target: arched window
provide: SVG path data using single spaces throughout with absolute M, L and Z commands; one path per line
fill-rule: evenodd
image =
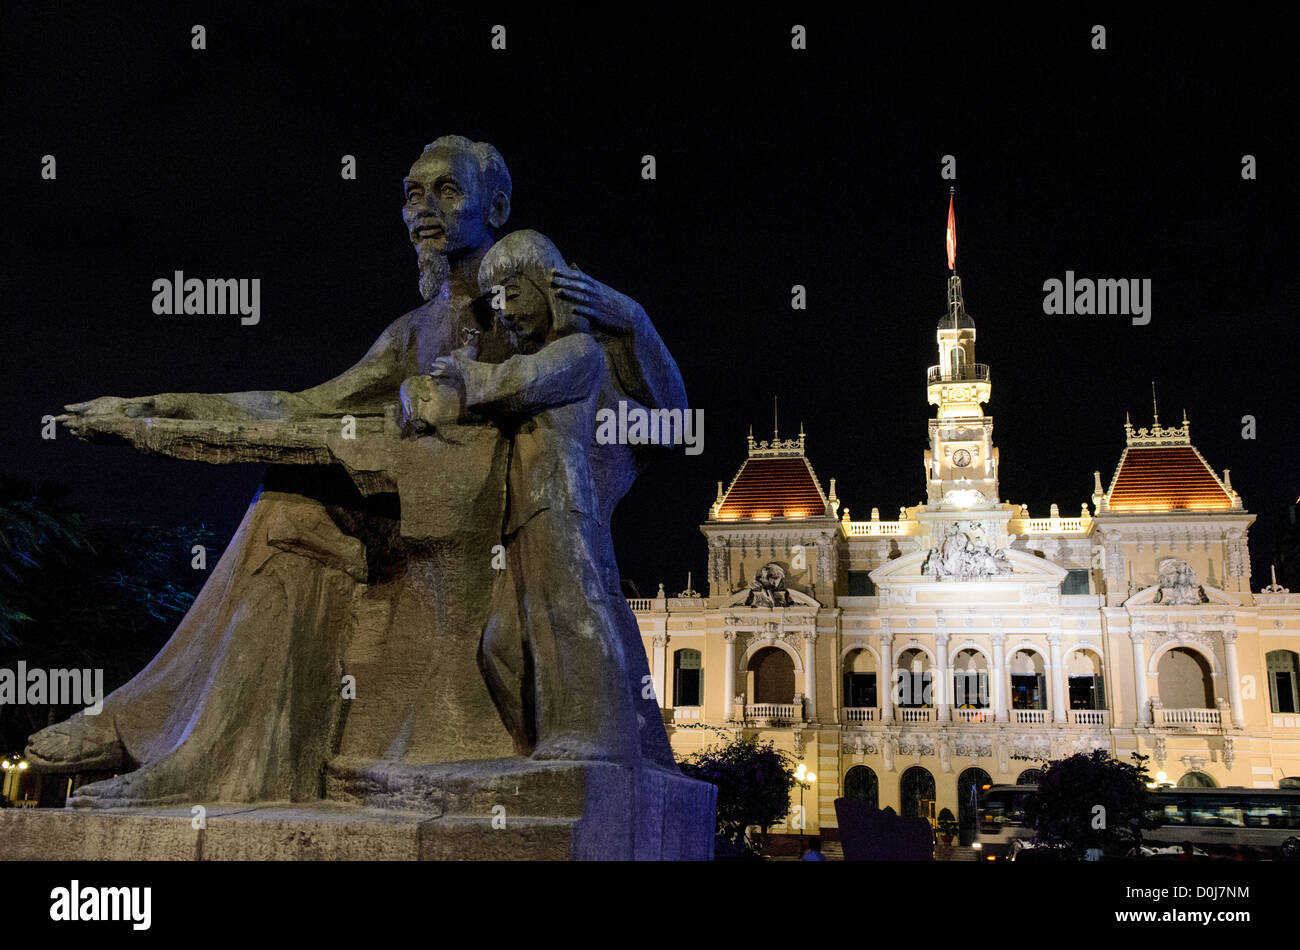
M 979 797 L 984 786 L 992 784 L 992 779 L 987 772 L 979 768 L 968 768 L 959 775 L 957 783 L 958 801 L 959 843 L 963 846 L 967 846 L 974 840 L 979 810 Z
M 917 649 L 909 649 L 900 654 L 895 675 L 895 698 L 899 707 L 906 708 L 925 707 L 931 705 L 931 677 L 929 657 L 924 651 Z
M 702 694 L 703 680 L 702 659 L 700 651 L 692 649 L 680 649 L 674 653 L 674 706 L 685 707 L 702 705 Z
M 1017 778 L 1016 784 L 1021 785 L 1038 785 L 1042 778 L 1043 774 L 1041 770 L 1032 768 L 1023 771 Z
M 976 650 L 963 649 L 954 657 L 952 673 L 953 681 L 952 704 L 956 709 L 986 709 L 990 706 L 987 662 L 983 654 Z
M 966 355 L 964 349 L 959 345 L 953 347 L 950 352 L 950 359 L 952 374 L 955 379 L 964 379 L 966 375 Z
M 1018 650 L 1012 656 L 1009 661 L 1011 709 L 1038 710 L 1047 710 L 1047 700 L 1045 668 L 1042 656 L 1036 652 L 1028 650 Z
M 878 808 L 878 779 L 876 773 L 867 766 L 858 765 L 849 769 L 845 776 L 844 783 L 844 797 L 867 803 L 871 808 Z
M 1212 777 L 1202 772 L 1196 771 L 1189 771 L 1180 778 L 1177 783 L 1177 787 L 1188 788 L 1215 788 L 1217 786 Z
M 1160 659 L 1157 667 L 1159 698 L 1167 708 L 1215 708 L 1211 672 L 1205 660 L 1198 652 L 1184 647 L 1177 647 L 1166 652 Z
M 1277 650 L 1266 653 L 1266 663 L 1270 689 L 1272 713 L 1294 713 L 1300 710 L 1300 699 L 1297 682 L 1300 677 L 1300 657 L 1294 651 Z
M 874 657 L 868 650 L 855 650 L 845 657 L 843 671 L 843 706 L 847 708 L 877 708 L 877 676 Z
M 766 647 L 754 654 L 749 663 L 749 669 L 752 679 L 751 702 L 757 704 L 780 703 L 789 703 L 793 700 L 795 689 L 795 674 L 793 662 L 785 651 L 776 647 Z
M 923 817 L 933 822 L 934 818 L 935 790 L 935 783 L 933 775 L 923 767 L 913 766 L 905 770 L 900 777 L 900 789 L 901 815 L 905 817 Z
M 1072 653 L 1067 663 L 1069 708 L 1079 710 L 1102 710 L 1106 708 L 1105 703 L 1104 683 L 1100 658 L 1090 650 L 1080 649 Z

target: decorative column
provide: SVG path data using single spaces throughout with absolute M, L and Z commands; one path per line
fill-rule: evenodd
M 807 719 L 811 722 L 817 722 L 815 645 L 818 637 L 816 630 L 805 631 L 803 635 L 804 647 L 805 689 L 804 693 L 807 701 Z
M 1130 638 L 1133 644 L 1133 657 L 1135 684 L 1135 698 L 1137 709 L 1136 723 L 1147 725 L 1151 724 L 1146 670 L 1145 631 L 1141 629 L 1136 629 L 1130 632 Z
M 948 659 L 947 655 L 949 636 L 946 631 L 946 618 L 939 616 L 936 620 L 937 630 L 935 635 L 936 651 L 936 662 L 935 681 L 932 685 L 937 721 L 946 722 L 951 720 L 948 678 Z
M 724 684 L 723 709 L 723 721 L 730 721 L 733 717 L 733 700 L 735 693 L 735 646 L 737 635 L 736 630 L 726 629 L 723 634 L 725 646 L 724 651 Z
M 661 708 L 665 708 L 666 704 L 665 676 L 666 662 L 666 647 L 668 639 L 666 633 L 657 633 L 653 639 L 653 666 L 652 673 L 656 695 Z
M 1065 723 L 1067 719 L 1067 709 L 1065 687 L 1064 667 L 1061 649 L 1062 636 L 1059 630 L 1054 629 L 1048 636 L 1050 651 L 1053 722 L 1058 723 Z M 1053 627 L 1059 623 L 1059 618 L 1052 618 Z
M 1006 704 L 1004 643 L 1006 635 L 1000 628 L 1001 624 L 1001 618 L 995 618 L 993 622 L 995 628 L 991 634 L 991 640 L 993 651 L 993 667 L 990 673 L 995 720 L 999 722 L 1008 722 L 1008 715 Z
M 893 720 L 894 693 L 892 651 L 893 635 L 892 630 L 888 627 L 888 618 L 882 618 L 880 635 L 881 681 L 877 689 L 877 697 L 880 708 L 880 717 L 882 722 L 889 722 Z
M 1226 671 L 1232 723 L 1235 728 L 1244 728 L 1244 710 L 1242 701 L 1236 642 L 1238 635 L 1236 629 L 1228 629 L 1222 633 L 1225 649 Z

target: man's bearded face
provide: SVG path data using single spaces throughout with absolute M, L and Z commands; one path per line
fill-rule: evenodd
M 420 270 L 420 291 L 426 300 L 436 295 L 450 272 L 449 258 L 464 250 L 480 246 L 490 238 L 487 218 L 491 197 L 482 186 L 477 159 L 470 153 L 461 149 L 441 147 L 423 154 L 412 167 L 404 183 L 406 198 L 403 208 L 403 218 L 415 246 Z
M 438 294 L 441 287 L 450 275 L 450 266 L 447 256 L 427 241 L 417 242 L 417 257 L 419 272 L 419 290 L 424 300 L 430 300 Z

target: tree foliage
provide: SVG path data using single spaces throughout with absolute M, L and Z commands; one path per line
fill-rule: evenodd
M 65 489 L 49 485 L 36 486 L 8 477 L 0 476 L 0 643 L 15 644 L 19 642 L 18 627 L 35 619 L 25 610 L 24 587 L 34 573 L 52 564 L 65 562 L 76 552 L 91 550 L 82 516 L 64 506 Z
M 29 668 L 62 669 L 103 669 L 106 692 L 122 684 L 150 661 L 189 608 L 210 571 L 191 569 L 192 545 L 207 546 L 209 570 L 220 553 L 212 550 L 214 534 L 204 526 L 159 526 L 132 521 L 88 522 L 64 503 L 67 491 L 53 486 L 34 487 L 12 479 L 0 478 L 0 666 L 15 670 L 19 659 Z M 5 707 L 0 705 L 0 751 L 21 751 L 28 733 L 73 712 L 48 706 Z
M 1035 829 L 1034 846 L 1067 858 L 1082 859 L 1090 849 L 1098 849 L 1107 856 L 1121 856 L 1142 845 L 1142 832 L 1157 826 L 1146 814 L 1148 799 L 1146 757 L 1133 754 L 1134 764 L 1120 762 L 1101 749 L 1051 762 L 1043 769 L 1036 795 L 1030 796 L 1026 804 L 1026 822 Z
M 753 736 L 709 747 L 685 758 L 679 766 L 687 776 L 709 782 L 717 787 L 717 833 L 720 840 L 733 849 L 748 848 L 744 835 L 746 828 L 757 825 L 764 831 L 787 815 L 790 809 L 790 794 L 795 785 L 794 756 L 776 749 L 772 741 L 761 742 Z

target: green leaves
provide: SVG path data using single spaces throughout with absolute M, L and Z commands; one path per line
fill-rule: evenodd
M 1156 826 L 1147 815 L 1147 776 L 1144 757 L 1135 755 L 1136 764 L 1125 763 L 1111 757 L 1106 750 L 1099 749 L 1050 763 L 1044 768 L 1037 792 L 1026 802 L 1026 821 L 1035 828 L 1035 846 L 1058 852 L 1063 857 L 1082 859 L 1090 849 L 1099 849 L 1105 854 L 1120 856 L 1141 845 L 1142 831 Z
M 777 750 L 771 740 L 760 742 L 753 736 L 713 746 L 687 757 L 680 765 L 682 772 L 690 777 L 714 784 L 718 788 L 717 805 L 718 836 L 735 845 L 743 845 L 745 828 L 756 825 L 765 830 L 787 815 L 790 808 L 790 793 L 795 785 L 795 758 L 787 752 Z

